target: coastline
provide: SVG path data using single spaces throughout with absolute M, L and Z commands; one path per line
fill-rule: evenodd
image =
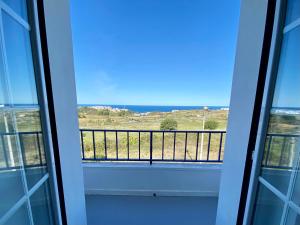
M 142 113 L 163 112 L 170 112 L 186 110 L 203 110 L 207 108 L 209 110 L 224 110 L 228 111 L 230 107 L 226 106 L 165 106 L 145 105 L 116 105 L 96 104 L 78 104 L 78 108 L 87 107 L 91 108 L 107 110 L 116 111 L 131 111 L 137 113 Z

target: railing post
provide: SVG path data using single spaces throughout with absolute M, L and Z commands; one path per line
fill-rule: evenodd
M 41 151 L 40 141 L 39 137 L 39 133 L 36 133 L 37 144 L 39 157 L 40 163 L 41 166 L 43 163 Z
M 1 133 L 0 137 L 1 135 L 1 140 L 3 152 L 4 154 L 5 162 L 7 169 L 9 167 L 9 163 L 7 154 L 6 150 L 7 151 L 5 147 L 4 137 Z
M 272 143 L 272 135 L 269 135 L 268 148 L 267 149 L 265 161 L 265 165 L 263 166 L 268 166 L 269 157 L 271 145 Z
M 152 158 L 153 144 L 153 133 L 154 132 L 150 131 L 150 165 L 152 165 Z
M 82 160 L 85 160 L 85 156 L 84 143 L 83 131 L 81 130 L 80 129 L 81 143 L 82 156 Z
M 23 138 L 23 134 L 19 133 L 18 135 L 20 144 L 20 146 L 22 157 L 23 162 L 24 166 L 27 166 L 26 154 L 24 142 Z
M 282 165 L 282 161 L 284 156 L 286 141 L 286 137 L 283 137 L 283 143 L 281 149 L 280 157 L 279 161 L 278 166 L 281 166 Z

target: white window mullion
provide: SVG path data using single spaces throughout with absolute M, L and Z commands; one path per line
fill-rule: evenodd
M 283 33 L 285 34 L 285 33 L 289 32 L 299 26 L 300 26 L 300 18 L 299 18 L 296 20 L 284 27 Z
M 3 10 L 12 17 L 13 17 L 15 21 L 16 21 L 21 25 L 28 30 L 30 30 L 30 26 L 28 22 L 26 21 L 20 16 L 16 13 L 8 6 L 1 0 L 0 1 L 0 6 L 1 10 Z

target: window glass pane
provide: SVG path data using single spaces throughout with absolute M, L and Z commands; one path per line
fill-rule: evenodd
M 0 83 L 1 87 L 0 94 L 0 178 L 0 220 L 2 215 L 13 207 L 16 202 L 23 197 L 29 198 L 25 193 L 26 186 L 28 191 L 42 179 L 47 173 L 47 169 L 44 144 L 43 131 L 41 122 L 40 107 L 38 103 L 37 89 L 35 81 L 35 73 L 31 45 L 30 34 L 28 30 L 19 23 L 13 17 L 3 10 L 2 13 L 2 24 L 3 38 L 1 41 L 4 47 L 0 51 Z M 30 196 L 31 210 L 34 224 L 52 224 L 53 217 L 50 194 L 48 188 L 48 183 L 46 182 Z M 27 213 L 20 209 L 8 222 L 8 224 L 27 224 L 26 217 Z M 7 4 L 20 13 L 24 10 L 26 14 L 26 1 L 11 1 L 7 0 Z
M 298 166 L 296 173 L 296 179 L 293 190 L 292 198 L 291 200 L 300 207 L 300 175 L 299 171 L 300 169 Z M 298 159 L 299 161 L 299 158 Z
M 299 149 L 300 121 L 300 91 L 299 87 L 300 81 L 300 46 L 299 42 L 300 38 L 300 27 L 299 27 L 285 34 L 282 45 L 279 65 L 275 90 L 268 128 L 268 132 L 265 144 L 264 156 L 261 174 L 266 180 L 283 193 L 286 194 L 288 187 L 292 168 L 295 162 L 295 157 L 298 153 Z
M 286 26 L 287 25 L 299 18 L 300 18 L 300 0 L 288 0 L 287 7 Z
M 12 116 L 11 112 L 6 110 L 3 106 L 0 110 L 0 217 L 5 213 L 19 200 L 23 197 L 24 193 L 24 188 L 21 169 L 20 165 L 17 137 L 17 135 L 15 135 L 11 126 L 12 124 Z
M 0 54 L 0 111 L 3 106 L 4 108 L 4 104 L 7 104 L 8 99 L 7 94 L 8 92 L 6 88 L 5 83 L 6 82 L 4 76 L 4 65 L 3 61 L 2 54 Z M 2 52 L 2 47 L 0 44 L 0 52 Z
M 300 224 L 299 217 L 296 213 L 290 210 L 286 215 L 284 208 L 285 205 L 290 198 L 290 186 L 293 176 L 291 176 L 294 171 L 295 166 L 299 164 L 300 136 L 300 91 L 299 87 L 300 81 L 300 28 L 299 26 L 283 34 L 277 73 L 276 82 L 273 99 L 265 142 L 260 176 L 264 178 L 269 184 L 264 186 L 260 181 L 254 207 L 254 213 L 252 219 L 252 224 L 259 225 L 272 225 L 279 224 L 283 219 L 287 219 L 285 224 L 291 225 Z M 300 7 L 299 0 L 288 0 L 286 19 L 286 24 L 289 24 L 299 17 Z M 300 181 L 296 180 L 294 188 L 294 202 L 299 201 L 300 194 L 299 193 Z M 278 197 L 277 191 L 272 192 L 274 187 L 286 197 L 284 201 Z M 273 188 L 269 187 L 270 184 Z
M 30 221 L 27 206 L 25 202 L 23 205 L 23 206 L 20 207 L 12 217 L 8 219 L 5 223 L 5 225 L 15 225 L 19 224 L 26 225 L 30 225 Z
M 286 223 L 284 224 L 289 225 L 299 225 L 300 223 L 300 215 L 295 212 L 291 209 L 289 209 Z
M 41 131 L 40 116 L 36 90 L 35 77 L 34 73 L 31 48 L 29 32 L 8 15 L 4 14 L 3 18 L 5 39 L 9 77 L 11 88 L 12 98 L 14 109 L 15 121 L 15 125 L 17 132 L 23 132 L 19 134 L 20 147 L 22 154 L 26 175 L 28 188 L 30 189 L 48 171 L 45 162 L 45 155 L 43 149 L 43 139 Z
M 54 224 L 53 219 L 53 209 L 51 203 L 50 195 L 49 190 L 49 185 L 47 181 L 31 196 L 30 200 L 32 211 L 32 213 L 34 224 L 40 224 L 47 225 Z
M 3 19 L 4 35 L 8 68 L 11 90 L 10 89 L 14 105 L 37 105 L 37 100 L 36 87 L 34 77 L 34 73 L 29 32 L 6 13 L 3 13 Z
M 272 225 L 279 224 L 280 222 L 283 209 L 284 205 L 282 201 L 275 195 L 265 187 L 261 184 L 260 183 L 257 199 L 254 208 L 254 215 L 252 224 L 255 225 Z
M 23 154 L 23 161 L 25 169 L 28 188 L 30 189 L 32 187 L 47 173 L 47 169 L 43 147 L 42 134 L 37 132 L 32 133 L 32 132 L 28 133 L 25 133 L 21 135 L 20 134 L 21 143 L 21 147 Z
M 20 16 L 27 21 L 27 7 L 26 0 L 0 0 L 6 3 L 12 10 Z
M 40 118 L 40 114 L 38 109 L 30 108 L 25 108 L 19 109 L 15 109 L 15 114 L 17 127 L 19 132 L 21 132 L 19 135 L 20 145 L 22 153 L 26 176 L 27 180 L 27 184 L 29 189 L 43 177 L 47 172 L 46 162 L 44 149 L 43 136 L 41 129 Z

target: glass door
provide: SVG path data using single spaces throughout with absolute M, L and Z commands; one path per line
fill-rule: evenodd
M 47 144 L 47 134 L 45 124 L 43 121 L 43 104 L 41 100 L 44 96 L 37 90 L 41 90 L 41 85 L 38 81 L 39 72 L 37 61 L 38 54 L 33 47 L 34 24 L 29 19 L 32 8 L 27 5 L 30 1 L 22 0 L 0 0 L 0 225 L 33 224 L 40 225 L 57 224 L 58 212 L 53 189 L 53 177 L 51 172 L 50 153 L 50 149 Z
M 258 169 L 256 166 L 257 175 L 255 175 L 256 185 L 256 192 L 255 197 L 252 197 L 253 204 L 252 211 L 248 224 L 257 225 L 300 225 L 300 175 L 299 171 L 300 167 L 300 0 L 288 0 L 286 1 L 281 1 L 281 6 L 277 8 L 282 16 L 279 22 L 279 36 L 276 40 L 279 45 L 277 49 L 277 59 L 274 55 L 273 68 L 270 82 L 274 81 L 274 85 L 269 95 L 270 103 L 266 108 L 266 122 L 262 129 L 258 151 Z

